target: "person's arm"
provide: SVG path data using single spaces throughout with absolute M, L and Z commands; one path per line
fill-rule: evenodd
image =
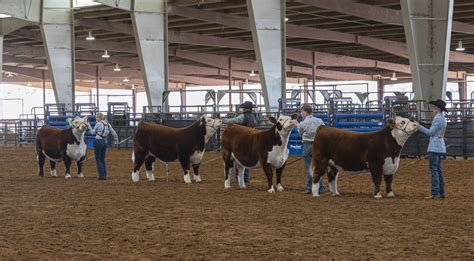
M 110 134 L 112 134 L 114 138 L 115 144 L 118 144 L 119 142 L 118 136 L 116 132 L 113 128 L 112 125 L 109 124 L 109 130 Z
M 96 135 L 98 133 L 102 132 L 104 125 L 99 122 L 97 122 L 94 127 L 95 128 L 89 128 L 89 130 L 91 134 L 92 135 Z
M 223 119 L 223 123 L 226 124 L 234 123 L 238 124 L 242 124 L 244 120 L 244 116 L 245 115 L 241 114 L 238 116 L 233 118 L 227 119 Z
M 438 118 L 435 118 L 431 125 L 430 129 L 428 129 L 425 127 L 420 125 L 419 131 L 420 131 L 424 134 L 431 137 L 434 137 L 437 132 L 443 127 L 442 124 L 442 120 L 438 120 Z
M 300 136 L 303 136 L 304 132 L 305 132 L 307 123 L 303 121 L 301 123 L 300 121 L 297 125 L 296 124 L 297 130 Z

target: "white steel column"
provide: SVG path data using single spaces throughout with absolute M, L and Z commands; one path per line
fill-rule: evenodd
M 168 51 L 167 28 L 167 0 L 135 0 L 133 4 L 133 11 L 131 15 L 143 77 L 149 106 L 162 106 L 162 92 L 168 90 Z
M 407 47 L 408 47 L 410 64 L 415 94 L 415 99 L 428 100 L 445 99 L 449 59 L 453 10 L 454 0 L 401 0 L 401 4 Z
M 66 108 L 71 111 L 74 107 L 75 100 L 74 93 L 74 30 L 73 20 L 72 0 L 57 1 L 55 0 L 43 0 L 42 12 L 40 25 L 51 79 L 56 100 L 56 102 L 66 104 Z
M 1 33 L 0 36 L 0 81 L 2 81 L 3 71 L 2 72 L 3 62 L 3 41 L 4 37 Z
M 286 57 L 285 50 L 286 43 L 285 38 L 286 34 L 285 29 L 285 0 L 247 0 L 247 4 L 255 52 L 259 68 L 259 73 L 267 112 L 277 112 L 279 106 L 278 99 L 285 97 L 286 79 Z

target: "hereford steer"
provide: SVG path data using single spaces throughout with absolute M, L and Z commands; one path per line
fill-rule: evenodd
M 274 193 L 275 191 L 273 184 L 273 176 L 272 167 L 276 167 L 277 181 L 277 191 L 282 192 L 283 188 L 281 184 L 281 177 L 287 161 L 289 153 L 287 146 L 290 132 L 294 126 L 290 118 L 286 116 L 280 116 L 277 121 L 274 117 L 270 117 L 270 121 L 274 124 L 270 129 L 263 131 L 234 124 L 230 125 L 223 131 L 221 145 L 222 155 L 225 165 L 225 188 L 230 190 L 231 184 L 230 177 L 235 159 L 235 164 L 238 174 L 238 180 L 240 188 L 246 188 L 245 183 L 243 178 L 244 168 L 255 168 L 260 165 L 263 169 L 267 178 L 268 184 L 268 193 Z
M 78 173 L 78 177 L 83 178 L 82 167 L 83 160 L 85 159 L 87 146 L 84 141 L 84 135 L 89 126 L 87 116 L 83 118 L 77 116 L 73 119 L 69 118 L 70 128 L 63 130 L 46 125 L 41 127 L 38 131 L 36 137 L 36 151 L 38 156 L 39 166 L 39 176 L 44 177 L 43 167 L 47 157 L 49 159 L 51 168 L 51 176 L 56 178 L 56 162 L 64 161 L 66 169 L 65 179 L 71 178 L 70 171 L 71 161 L 74 160 L 77 162 Z
M 138 126 L 134 139 L 134 169 L 132 175 L 132 182 L 139 182 L 139 172 L 143 163 L 145 162 L 146 174 L 149 181 L 154 181 L 153 164 L 156 158 L 164 163 L 179 161 L 184 172 L 184 179 L 185 183 L 191 183 L 190 173 L 189 175 L 191 164 L 193 169 L 195 182 L 201 182 L 201 177 L 199 174 L 199 166 L 205 150 L 205 145 L 221 125 L 221 120 L 203 116 L 192 125 L 184 128 L 174 128 L 162 125 L 140 122 Z
M 398 169 L 402 147 L 410 136 L 418 130 L 419 124 L 408 119 L 396 116 L 395 119 L 388 119 L 387 126 L 383 129 L 375 132 L 365 133 L 354 132 L 323 126 L 319 127 L 314 141 L 311 171 L 314 176 L 312 190 L 313 196 L 319 197 L 319 180 L 327 171 L 330 184 L 330 189 L 333 195 L 339 195 L 337 188 L 338 171 L 342 170 L 354 173 L 363 173 L 370 172 L 375 185 L 374 198 L 381 198 L 380 186 L 383 175 L 386 185 L 386 189 L 387 197 L 395 197 L 391 187 L 393 175 Z

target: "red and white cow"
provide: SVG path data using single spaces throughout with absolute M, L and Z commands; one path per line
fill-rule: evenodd
M 87 147 L 84 140 L 84 135 L 89 126 L 87 116 L 82 118 L 77 116 L 73 119 L 69 118 L 70 128 L 63 130 L 46 125 L 41 127 L 38 131 L 36 137 L 36 150 L 39 162 L 39 176 L 43 177 L 44 173 L 43 169 L 46 158 L 49 159 L 51 168 L 51 177 L 57 177 L 56 168 L 56 162 L 64 161 L 66 169 L 65 179 L 71 178 L 70 172 L 70 168 L 72 160 L 77 161 L 78 177 L 83 178 L 82 165 L 86 155 Z
M 149 181 L 154 181 L 153 164 L 156 158 L 164 163 L 179 161 L 184 172 L 184 179 L 185 183 L 191 183 L 190 170 L 191 164 L 193 169 L 195 182 L 201 182 L 201 177 L 199 174 L 199 169 L 200 163 L 204 154 L 206 144 L 216 131 L 222 124 L 221 120 L 203 116 L 192 125 L 184 128 L 174 128 L 162 125 L 150 123 L 140 122 L 138 126 L 134 139 L 134 151 L 133 153 L 134 167 L 132 174 L 132 182 L 139 182 L 139 172 L 143 163 L 145 162 L 146 174 Z
M 273 174 L 272 167 L 276 168 L 277 180 L 276 189 L 280 192 L 284 190 L 281 184 L 281 177 L 287 161 L 289 153 L 287 146 L 289 137 L 291 130 L 294 126 L 289 116 L 280 116 L 277 121 L 274 117 L 270 117 L 270 121 L 274 124 L 270 129 L 262 131 L 240 125 L 232 124 L 227 127 L 222 134 L 221 146 L 222 157 L 225 164 L 225 189 L 231 189 L 230 177 L 234 163 L 234 160 L 238 173 L 238 179 L 240 188 L 246 188 L 243 177 L 244 173 L 244 168 L 254 168 L 261 166 L 266 174 L 268 185 L 268 193 L 274 193 L 275 191 L 273 184 Z
M 400 156 L 403 146 L 410 136 L 418 130 L 419 124 L 408 119 L 398 116 L 393 119 L 388 119 L 387 126 L 383 129 L 375 132 L 365 133 L 361 133 L 348 131 L 325 126 L 319 127 L 314 140 L 311 169 L 314 176 L 312 190 L 313 196 L 319 197 L 319 180 L 327 171 L 330 184 L 330 189 L 333 195 L 339 195 L 337 187 L 338 171 L 343 170 L 352 173 L 371 173 L 375 187 L 374 194 L 374 198 L 382 198 L 380 187 L 383 175 L 386 185 L 386 192 L 387 197 L 395 197 L 391 187 L 393 176 L 398 169 L 400 160 Z

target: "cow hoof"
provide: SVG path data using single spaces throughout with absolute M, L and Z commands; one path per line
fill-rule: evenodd
M 139 173 L 137 172 L 132 172 L 131 177 L 132 177 L 132 181 L 135 183 L 139 182 Z
M 268 193 L 275 193 L 275 190 L 273 186 L 268 190 L 267 189 Z
M 382 195 L 380 192 L 374 195 L 374 199 L 382 199 Z
M 65 179 L 70 179 L 71 177 L 71 175 L 70 174 L 66 174 L 65 177 Z
M 338 193 L 333 193 L 332 196 L 334 197 L 338 197 L 341 195 Z
M 284 190 L 284 189 L 281 184 L 277 184 L 277 191 L 279 192 L 283 192 Z
M 320 197 L 320 195 L 317 191 L 316 193 L 314 192 L 312 193 L 313 197 Z
M 196 183 L 200 183 L 202 180 L 200 175 L 194 175 L 193 178 Z
M 57 177 L 57 174 L 56 170 L 52 170 L 50 173 L 51 177 L 55 177 L 53 178 Z
M 187 184 L 192 183 L 191 180 L 190 176 L 191 175 L 188 174 L 184 175 L 184 182 Z
M 231 187 L 230 178 L 228 179 L 226 179 L 224 185 L 225 185 L 225 189 L 231 189 Z
M 84 178 L 84 174 L 83 173 L 79 173 L 81 174 L 78 174 L 78 178 Z
M 146 171 L 146 174 L 148 181 L 152 182 L 156 180 L 155 179 L 153 172 L 150 171 Z
M 245 184 L 241 185 L 239 183 L 239 188 L 242 189 L 246 189 L 246 185 Z
M 387 199 L 388 198 L 394 198 L 395 196 L 395 195 L 392 191 L 386 194 Z

